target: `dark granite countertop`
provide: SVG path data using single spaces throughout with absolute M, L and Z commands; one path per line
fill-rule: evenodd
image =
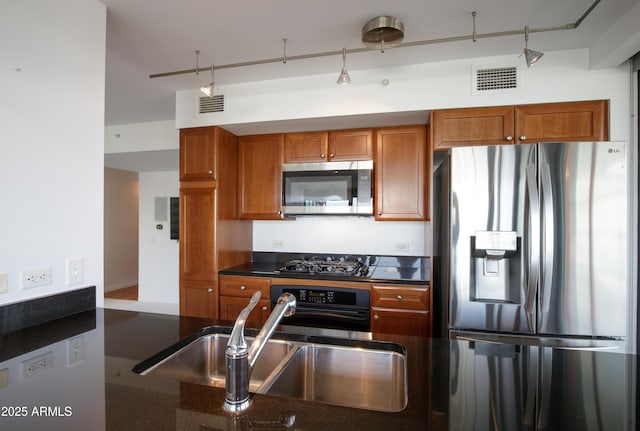
M 289 278 L 342 281 L 353 281 L 383 283 L 429 284 L 430 276 L 429 258 L 417 256 L 371 256 L 369 274 L 365 277 L 347 277 L 336 275 L 290 273 L 279 271 L 288 260 L 314 255 L 314 253 L 285 253 L 253 252 L 252 262 L 224 269 L 218 272 L 223 275 L 258 276 L 265 276 L 283 278 Z
M 636 430 L 638 367 L 636 356 L 599 352 L 553 350 L 535 351 L 526 346 L 496 345 L 415 337 L 389 336 L 384 339 L 406 346 L 408 373 L 408 405 L 402 412 L 384 413 L 265 395 L 254 395 L 251 406 L 245 414 L 238 416 L 225 413 L 222 408 L 224 389 L 138 375 L 131 371 L 135 365 L 203 327 L 220 322 L 175 316 L 99 309 L 0 337 L 0 429 L 13 430 L 53 429 L 66 430 L 226 430 L 279 429 L 259 427 L 278 420 L 282 414 L 295 415 L 295 430 L 447 430 L 534 429 L 536 421 L 545 430 Z M 49 355 L 52 367 L 26 375 L 22 362 Z M 527 366 L 544 357 L 549 362 L 544 366 Z

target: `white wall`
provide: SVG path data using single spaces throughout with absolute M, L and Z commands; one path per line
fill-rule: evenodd
M 162 121 L 128 124 L 105 127 L 104 133 L 105 141 L 105 154 L 130 152 L 149 151 L 170 150 L 179 149 L 179 131 L 175 126 L 175 121 L 171 120 L 167 121 Z
M 139 175 L 135 172 L 109 168 L 105 168 L 104 185 L 104 288 L 105 292 L 131 286 L 138 284 L 138 247 Z
M 179 171 L 171 172 L 144 172 L 139 174 L 140 209 L 139 218 L 139 301 L 178 304 L 179 300 L 179 248 L 178 241 L 170 239 L 169 215 L 164 222 L 155 220 L 155 197 L 179 197 Z M 158 222 L 164 226 L 162 230 L 155 229 Z
M 0 119 L 0 194 L 2 201 L 0 215 L 0 273 L 8 273 L 8 293 L 0 294 L 0 304 L 16 302 L 91 285 L 97 286 L 97 306 L 103 305 L 103 181 L 106 6 L 96 0 L 22 0 L 0 2 Z M 20 270 L 52 267 L 53 281 L 50 285 L 22 290 L 18 281 Z M 65 259 L 69 257 L 83 257 L 83 282 L 73 286 L 65 286 Z

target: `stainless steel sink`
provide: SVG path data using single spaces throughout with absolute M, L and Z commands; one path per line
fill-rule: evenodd
M 391 412 L 403 410 L 407 406 L 406 358 L 404 347 L 392 343 L 299 336 L 284 336 L 287 340 L 271 338 L 257 361 L 250 378 L 250 392 L 266 394 L 355 408 Z M 142 375 L 160 377 L 185 382 L 225 388 L 225 350 L 230 334 L 218 332 L 218 328 L 208 327 L 191 341 L 190 337 L 136 365 L 133 371 Z M 247 343 L 252 343 L 253 337 L 247 337 Z
M 225 350 L 229 335 L 215 333 L 202 336 L 155 365 L 141 372 L 142 375 L 165 377 L 180 381 L 225 388 Z M 258 360 L 252 373 L 250 383 L 250 390 L 254 392 L 260 387 L 271 373 L 293 349 L 293 343 L 280 340 L 270 340 Z M 247 336 L 247 342 L 251 343 L 253 339 Z
M 403 410 L 407 404 L 406 365 L 406 356 L 393 351 L 310 344 L 300 347 L 293 356 L 276 375 L 271 378 L 258 392 L 331 404 L 372 410 L 393 412 Z

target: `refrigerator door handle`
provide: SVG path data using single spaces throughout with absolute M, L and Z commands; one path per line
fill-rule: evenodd
M 551 294 L 553 270 L 554 262 L 554 246 L 555 242 L 554 233 L 554 226 L 553 195 L 549 165 L 542 160 L 540 165 L 541 175 L 542 207 L 543 208 L 544 250 L 544 262 L 541 272 L 542 295 L 541 308 L 541 312 L 545 313 L 549 312 Z
M 528 246 L 528 257 L 526 277 L 526 296 L 524 308 L 528 313 L 533 314 L 535 311 L 535 305 L 540 267 L 540 206 L 536 175 L 536 164 L 529 164 L 526 169 L 526 193 L 528 205 L 528 223 L 525 223 L 525 229 L 524 233 L 526 237 Z

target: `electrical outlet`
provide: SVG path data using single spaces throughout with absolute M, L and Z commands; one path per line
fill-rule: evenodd
M 40 286 L 47 285 L 52 283 L 52 268 L 44 268 L 42 269 L 26 270 L 21 272 L 21 276 L 22 288 L 28 288 Z
M 284 247 L 284 241 L 282 240 L 272 240 L 272 248 L 275 249 L 283 249 Z
M 27 378 L 35 375 L 45 371 L 49 369 L 53 368 L 53 355 L 52 350 L 48 352 L 33 358 L 25 360 L 21 363 L 22 367 L 22 374 L 23 378 Z
M 84 360 L 84 340 L 82 335 L 81 335 L 74 338 L 67 340 L 67 365 L 68 367 L 78 363 Z
M 9 372 L 8 367 L 4 369 L 0 370 L 0 389 L 2 389 L 8 386 L 9 380 L 8 382 L 9 376 Z
M 66 285 L 68 286 L 76 284 L 81 283 L 83 279 L 83 262 L 81 257 L 74 258 L 66 258 L 66 266 L 65 277 Z
M 410 248 L 410 246 L 408 242 L 398 242 L 394 243 L 394 251 L 397 252 L 409 252 Z
M 8 274 L 4 273 L 5 274 L 0 274 L 0 294 L 9 292 L 8 291 Z

